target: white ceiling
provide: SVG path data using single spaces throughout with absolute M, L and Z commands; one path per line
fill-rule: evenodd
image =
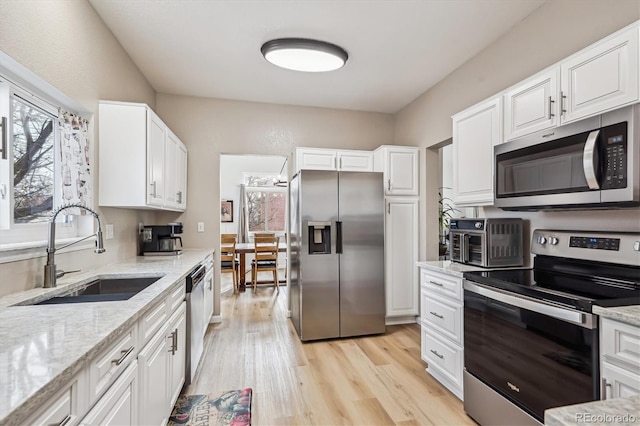
M 165 0 L 90 0 L 92 5 L 157 92 L 164 93 L 272 103 L 395 113 L 494 41 L 543 4 L 544 0 Z M 281 69 L 269 63 L 261 56 L 260 47 L 267 40 L 284 37 L 314 38 L 340 45 L 349 53 L 349 60 L 341 70 L 326 73 L 303 73 Z

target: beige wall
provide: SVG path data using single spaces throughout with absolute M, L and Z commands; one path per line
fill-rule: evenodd
M 420 259 L 437 259 L 437 180 L 428 178 L 426 171 L 438 166 L 437 154 L 427 149 L 452 136 L 451 116 L 483 99 L 487 98 L 640 18 L 640 2 L 636 0 L 549 0 L 504 36 L 457 69 L 435 86 L 420 96 L 396 115 L 394 144 L 420 145 L 427 154 L 421 164 L 421 183 L 428 183 L 421 186 L 422 203 L 421 212 L 422 217 L 420 235 Z M 609 214 L 605 212 L 593 213 L 576 213 L 582 220 L 579 226 L 608 227 L 629 227 L 637 219 L 638 210 Z M 532 220 L 532 226 L 564 227 L 566 223 L 566 214 L 557 213 L 529 214 L 520 215 Z M 601 221 L 603 214 L 607 219 L 610 215 L 612 220 Z
M 63 1 L 11 1 L 1 0 L 0 5 L 0 49 L 17 61 L 95 114 L 99 99 L 108 99 L 148 103 L 153 106 L 155 101 L 154 91 L 109 30 L 105 26 L 88 2 L 83 0 Z M 154 214 L 129 210 L 105 208 L 100 210 L 102 223 L 114 224 L 115 239 L 105 241 L 106 252 L 98 256 L 91 250 L 84 250 L 57 256 L 56 262 L 61 269 L 81 269 L 86 270 L 127 257 L 135 255 L 136 247 L 137 223 L 153 220 Z M 45 258 L 41 257 L 36 259 L 0 264 L 0 296 L 34 287 L 35 283 L 42 283 L 42 274 Z M 96 190 L 95 206 L 97 203 L 97 166 L 94 171 L 94 183 Z M 95 154 L 99 142 L 96 131 L 93 136 Z M 97 130 L 97 121 L 94 116 L 93 128 Z M 97 165 L 97 153 L 93 163 Z
M 157 112 L 188 147 L 188 188 L 187 211 L 182 215 L 164 213 L 160 215 L 159 221 L 179 220 L 184 223 L 183 241 L 187 247 L 218 247 L 220 231 L 220 189 L 219 160 L 220 154 L 267 154 L 287 156 L 296 146 L 371 150 L 383 144 L 389 144 L 393 138 L 393 115 L 387 114 L 277 105 L 158 94 L 156 98 Z M 198 221 L 205 222 L 205 233 L 196 233 Z M 219 297 L 216 296 L 215 314 L 220 315 Z M 217 276 L 215 294 L 220 295 L 220 284 Z

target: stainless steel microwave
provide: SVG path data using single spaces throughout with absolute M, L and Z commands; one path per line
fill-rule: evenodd
M 640 105 L 634 105 L 509 142 L 494 147 L 495 175 L 495 206 L 508 210 L 576 209 L 629 207 L 640 206 L 640 178 L 639 174 L 640 146 Z

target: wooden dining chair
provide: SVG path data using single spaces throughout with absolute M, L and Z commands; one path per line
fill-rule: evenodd
M 254 233 L 254 238 L 262 238 L 271 237 L 275 237 L 275 233 L 271 232 L 265 232 L 261 233 Z
M 273 236 L 268 237 L 255 237 L 254 258 L 252 262 L 252 285 L 255 292 L 257 284 L 258 273 L 271 271 L 273 275 L 274 285 L 279 293 L 279 286 L 277 272 L 278 251 L 279 245 L 279 237 Z
M 236 240 L 237 238 L 235 234 L 221 234 L 220 259 L 221 257 L 221 273 L 233 273 L 234 294 L 238 292 L 239 270 L 239 262 L 236 257 Z

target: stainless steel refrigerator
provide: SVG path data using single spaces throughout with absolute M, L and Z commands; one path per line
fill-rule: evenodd
M 302 170 L 290 181 L 289 229 L 290 233 L 290 275 L 291 319 L 302 341 L 382 333 L 385 333 L 384 244 L 384 202 L 382 173 Z

